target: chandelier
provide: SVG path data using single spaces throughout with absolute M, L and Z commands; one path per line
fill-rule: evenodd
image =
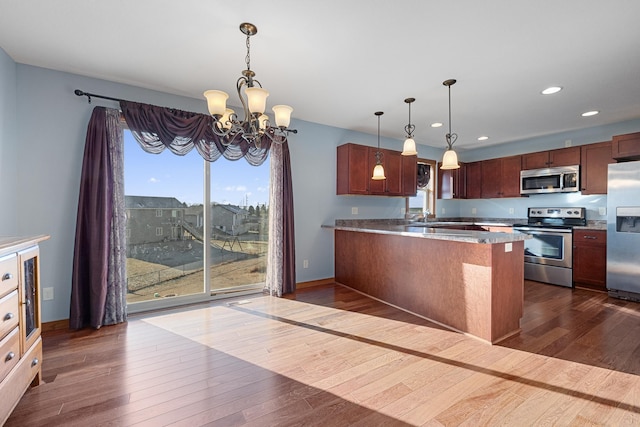
M 445 170 L 450 169 L 456 169 L 460 168 L 458 161 L 456 152 L 452 148 L 454 144 L 458 137 L 458 135 L 451 132 L 451 86 L 456 83 L 456 79 L 448 79 L 442 83 L 449 88 L 449 132 L 445 136 L 446 142 L 448 147 L 443 156 L 443 160 L 440 168 Z
M 276 105 L 272 107 L 276 126 L 272 126 L 270 119 L 264 112 L 266 107 L 266 99 L 269 95 L 268 91 L 262 88 L 261 83 L 255 79 L 255 72 L 250 69 L 250 37 L 257 33 L 257 27 L 250 23 L 242 23 L 239 27 L 240 31 L 246 35 L 246 43 L 247 51 L 245 60 L 247 68 L 242 71 L 242 76 L 237 80 L 236 87 L 244 111 L 244 119 L 240 121 L 234 110 L 226 107 L 226 102 L 229 96 L 226 92 L 215 90 L 208 90 L 204 92 L 209 112 L 213 118 L 213 132 L 224 139 L 222 143 L 226 146 L 237 143 L 240 138 L 260 149 L 262 140 L 266 135 L 272 142 L 282 143 L 289 133 L 297 133 L 296 129 L 288 129 L 293 108 L 286 105 Z

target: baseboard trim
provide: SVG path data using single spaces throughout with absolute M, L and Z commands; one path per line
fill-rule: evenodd
M 41 326 L 42 328 L 42 332 L 47 332 L 63 330 L 69 330 L 69 319 L 60 320 L 48 322 L 43 322 Z M 313 287 L 318 286 L 330 285 L 335 283 L 335 278 L 327 278 L 311 281 L 305 282 L 301 282 L 296 284 L 296 289 L 304 289 Z
M 45 322 L 41 324 L 42 332 L 48 332 L 62 330 L 68 330 L 69 328 L 69 319 L 64 319 L 62 320 L 53 321 L 49 322 Z
M 333 278 L 328 278 L 324 279 L 321 279 L 312 281 L 297 283 L 296 285 L 296 289 L 303 289 L 316 286 L 321 286 L 335 283 L 335 279 Z

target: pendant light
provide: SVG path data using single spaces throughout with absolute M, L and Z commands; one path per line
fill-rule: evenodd
M 382 163 L 382 158 L 383 154 L 380 150 L 380 116 L 385 113 L 379 111 L 374 113 L 378 118 L 378 145 L 377 150 L 375 154 L 376 160 L 376 164 L 373 170 L 372 180 L 382 180 L 386 179 L 384 172 L 384 169 Z
M 441 166 L 440 168 L 445 170 L 450 169 L 456 169 L 460 168 L 458 161 L 456 152 L 453 149 L 453 145 L 457 139 L 457 134 L 451 132 L 451 86 L 456 83 L 456 79 L 448 79 L 442 83 L 449 88 L 449 131 L 445 136 L 448 148 L 444 154 Z
M 411 124 L 411 105 L 415 100 L 415 98 L 408 98 L 403 101 L 408 104 L 409 108 L 409 120 L 408 125 L 405 126 L 405 131 L 407 132 L 407 136 L 403 146 L 403 150 L 401 154 L 405 156 L 417 155 L 415 140 L 413 138 L 413 133 L 415 129 L 415 126 Z

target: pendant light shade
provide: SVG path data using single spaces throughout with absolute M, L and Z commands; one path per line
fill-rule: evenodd
M 417 155 L 416 144 L 413 138 L 408 138 L 404 141 L 403 150 L 401 154 L 407 156 L 413 155 Z
M 382 180 L 386 179 L 383 166 L 382 164 L 376 164 L 373 171 L 372 180 Z
M 408 125 L 405 126 L 405 131 L 407 132 L 407 136 L 403 146 L 403 150 L 401 154 L 405 156 L 417 155 L 415 140 L 413 138 L 413 133 L 415 129 L 415 126 L 411 124 L 411 105 L 415 100 L 415 98 L 408 98 L 403 101 L 409 105 L 409 120 Z
M 441 166 L 440 168 L 444 170 L 453 169 L 457 169 L 461 167 L 458 163 L 457 153 L 452 149 L 448 149 L 444 154 Z
M 376 158 L 376 164 L 373 170 L 372 180 L 385 180 L 386 178 L 384 171 L 384 168 L 382 164 L 382 158 L 383 154 L 380 150 L 380 116 L 385 113 L 379 111 L 374 113 L 378 118 L 378 148 L 375 154 Z
M 457 134 L 451 132 L 451 86 L 456 83 L 456 79 L 448 79 L 442 83 L 449 88 L 449 132 L 445 136 L 447 144 L 447 149 L 444 153 L 442 163 L 440 168 L 445 170 L 450 169 L 456 169 L 460 168 L 458 161 L 456 152 L 453 149 L 453 145 L 457 139 Z

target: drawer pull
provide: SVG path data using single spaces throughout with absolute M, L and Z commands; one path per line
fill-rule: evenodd
M 9 280 L 13 278 L 13 275 L 10 273 L 5 273 L 2 277 L 2 281 L 4 281 Z
M 5 362 L 11 361 L 15 356 L 15 353 L 13 352 L 9 352 L 6 357 L 5 360 Z
M 32 367 L 34 367 L 38 365 L 39 363 L 39 361 L 37 357 L 35 358 L 34 358 L 31 364 Z
M 7 321 L 13 319 L 14 315 L 14 314 L 10 312 L 11 313 L 7 313 L 4 317 L 4 321 Z

